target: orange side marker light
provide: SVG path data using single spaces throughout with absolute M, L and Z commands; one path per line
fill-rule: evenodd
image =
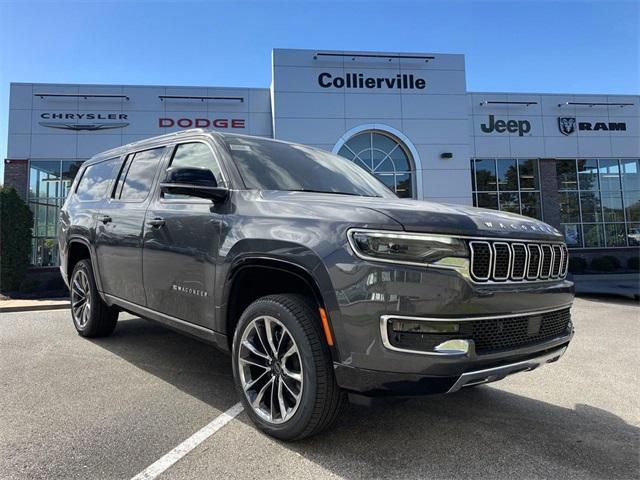
M 322 324 L 326 339 L 328 345 L 333 347 L 334 343 L 328 319 L 326 312 L 324 308 L 320 307 L 319 312 Z

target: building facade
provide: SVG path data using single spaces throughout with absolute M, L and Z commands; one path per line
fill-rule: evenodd
M 252 88 L 45 84 L 17 83 L 11 84 L 8 149 L 4 183 L 15 187 L 33 209 L 35 218 L 32 263 L 37 268 L 57 265 L 56 226 L 59 208 L 81 163 L 96 153 L 137 140 L 186 128 L 210 128 L 298 142 L 338 153 L 371 172 L 401 197 L 464 204 L 515 212 L 543 220 L 562 230 L 571 249 L 585 257 L 614 254 L 623 265 L 639 251 L 640 233 L 640 95 L 595 95 L 467 92 L 464 55 L 300 50 L 273 50 L 271 88 Z

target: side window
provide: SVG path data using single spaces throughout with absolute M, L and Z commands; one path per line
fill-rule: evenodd
M 203 143 L 197 142 L 189 143 L 179 144 L 175 150 L 169 167 L 191 167 L 206 168 L 212 171 L 215 176 L 219 186 L 224 186 L 224 181 L 218 163 L 215 158 L 210 147 Z M 187 195 L 165 194 L 162 196 L 166 199 L 176 199 L 191 198 Z
M 104 198 L 117 166 L 120 162 L 120 158 L 114 158 L 88 166 L 84 172 L 76 190 L 76 195 L 80 201 L 95 201 Z
M 124 201 L 141 202 L 146 199 L 152 187 L 154 178 L 164 150 L 164 147 L 142 151 L 129 155 L 121 171 L 113 197 Z

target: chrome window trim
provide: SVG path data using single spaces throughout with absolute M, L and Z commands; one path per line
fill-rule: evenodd
M 477 280 L 481 281 L 485 281 L 490 279 L 492 271 L 493 250 L 490 243 L 486 241 L 469 241 L 470 257 L 470 271 L 471 277 Z M 489 251 L 489 262 L 488 275 L 485 277 L 479 277 L 473 274 L 474 247 L 473 244 L 482 244 L 486 245 Z
M 528 271 L 529 255 L 529 251 L 527 247 L 524 243 L 516 242 L 511 244 L 513 256 L 513 266 L 515 265 L 515 252 L 512 248 L 517 245 L 523 247 L 525 254 L 525 262 L 523 274 L 521 277 L 517 277 L 513 276 L 513 267 L 512 268 L 512 274 L 511 278 L 515 281 L 521 281 L 525 279 L 527 275 Z
M 499 281 L 505 281 L 509 280 L 511 272 L 512 251 L 509 243 L 500 241 L 492 243 L 492 249 L 496 259 L 493 263 L 492 276 L 494 280 Z M 507 271 L 505 277 L 498 277 L 496 274 L 496 270 L 498 254 L 496 248 L 499 245 L 506 245 L 508 254 L 507 267 Z
M 475 343 L 471 341 L 474 346 L 467 354 L 455 353 L 429 352 L 402 348 L 392 345 L 389 339 L 387 327 L 389 320 L 396 319 L 414 321 L 437 322 L 464 322 L 512 318 L 542 314 L 561 311 L 572 307 L 572 302 L 564 305 L 546 309 L 536 310 L 511 314 L 505 314 L 488 316 L 470 317 L 419 317 L 399 315 L 381 315 L 379 324 L 382 342 L 384 347 L 390 350 L 403 353 L 408 353 L 433 356 L 467 356 L 471 353 L 475 354 Z

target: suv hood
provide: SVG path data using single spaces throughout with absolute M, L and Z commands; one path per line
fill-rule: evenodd
M 348 214 L 350 207 L 354 209 L 366 208 L 383 214 L 401 225 L 404 230 L 415 232 L 452 234 L 470 236 L 562 241 L 563 237 L 559 230 L 543 222 L 516 214 L 453 204 L 445 204 L 423 201 L 388 198 L 361 197 L 335 194 L 323 194 L 300 192 L 263 192 L 263 199 L 270 201 L 303 203 L 306 208 L 326 206 L 338 207 L 345 213 L 343 218 L 347 221 L 351 220 L 356 227 L 358 222 L 357 214 L 352 217 Z

